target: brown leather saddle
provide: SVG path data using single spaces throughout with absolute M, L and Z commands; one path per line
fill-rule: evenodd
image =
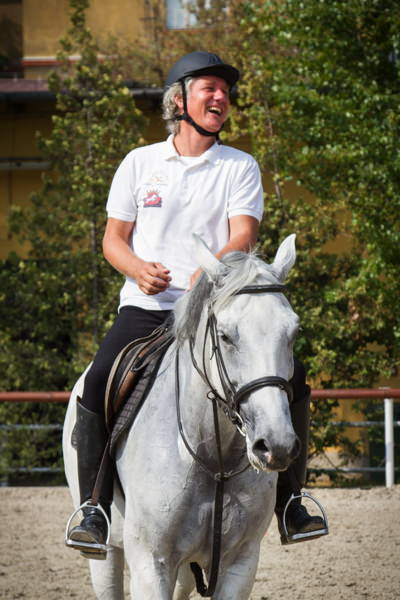
M 110 454 L 113 455 L 116 443 L 122 433 L 132 425 L 139 411 L 155 380 L 160 363 L 166 351 L 174 340 L 170 319 L 163 324 L 146 337 L 135 340 L 124 347 L 115 360 L 108 379 L 105 396 L 105 405 L 106 425 L 110 435 Z

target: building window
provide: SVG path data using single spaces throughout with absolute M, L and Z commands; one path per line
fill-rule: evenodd
M 166 16 L 168 29 L 184 29 L 196 26 L 196 15 L 192 13 L 190 7 L 195 5 L 195 0 L 166 0 Z

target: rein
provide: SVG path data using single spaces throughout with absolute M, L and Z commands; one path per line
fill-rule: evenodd
M 179 349 L 177 347 L 175 365 L 176 400 L 177 419 L 179 431 L 186 448 L 191 456 L 208 475 L 216 482 L 213 521 L 213 543 L 210 573 L 206 586 L 201 567 L 196 563 L 189 563 L 196 581 L 197 592 L 203 597 L 209 597 L 213 595 L 217 583 L 221 550 L 224 482 L 244 472 L 251 464 L 247 464 L 236 471 L 225 472 L 218 415 L 218 403 L 223 411 L 240 433 L 245 436 L 245 426 L 240 415 L 240 405 L 250 392 L 265 387 L 278 387 L 287 393 L 290 403 L 293 398 L 293 392 L 291 384 L 286 380 L 278 376 L 265 376 L 254 380 L 236 389 L 229 377 L 225 365 L 218 338 L 216 316 L 210 309 L 205 332 L 202 356 L 202 370 L 197 364 L 193 350 L 193 340 L 190 340 L 190 352 L 193 365 L 210 390 L 206 396 L 212 401 L 214 426 L 218 463 L 218 472 L 213 472 L 205 462 L 191 447 L 184 432 L 181 416 L 180 405 L 179 360 Z M 220 395 L 212 383 L 208 375 L 206 365 L 206 341 L 209 334 L 212 346 L 212 357 L 215 356 L 219 376 L 224 395 Z M 244 286 L 233 295 L 267 293 L 284 293 L 286 289 L 285 285 L 274 284 Z

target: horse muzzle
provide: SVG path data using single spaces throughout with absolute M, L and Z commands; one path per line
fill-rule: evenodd
M 299 438 L 294 435 L 292 444 L 285 445 L 279 444 L 270 444 L 264 439 L 259 439 L 254 442 L 249 450 L 248 447 L 248 458 L 253 467 L 258 470 L 269 471 L 285 471 L 291 463 L 299 454 L 301 445 Z

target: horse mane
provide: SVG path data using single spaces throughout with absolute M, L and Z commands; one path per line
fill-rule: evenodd
M 207 274 L 203 272 L 192 289 L 181 297 L 176 304 L 174 312 L 174 332 L 179 345 L 186 340 L 195 338 L 202 313 L 205 305 L 209 305 L 214 313 L 218 313 L 238 290 L 247 285 L 259 283 L 267 281 L 271 283 L 280 283 L 272 268 L 253 253 L 247 253 L 236 251 L 225 255 L 220 261 L 226 268 L 216 282 L 210 280 Z

